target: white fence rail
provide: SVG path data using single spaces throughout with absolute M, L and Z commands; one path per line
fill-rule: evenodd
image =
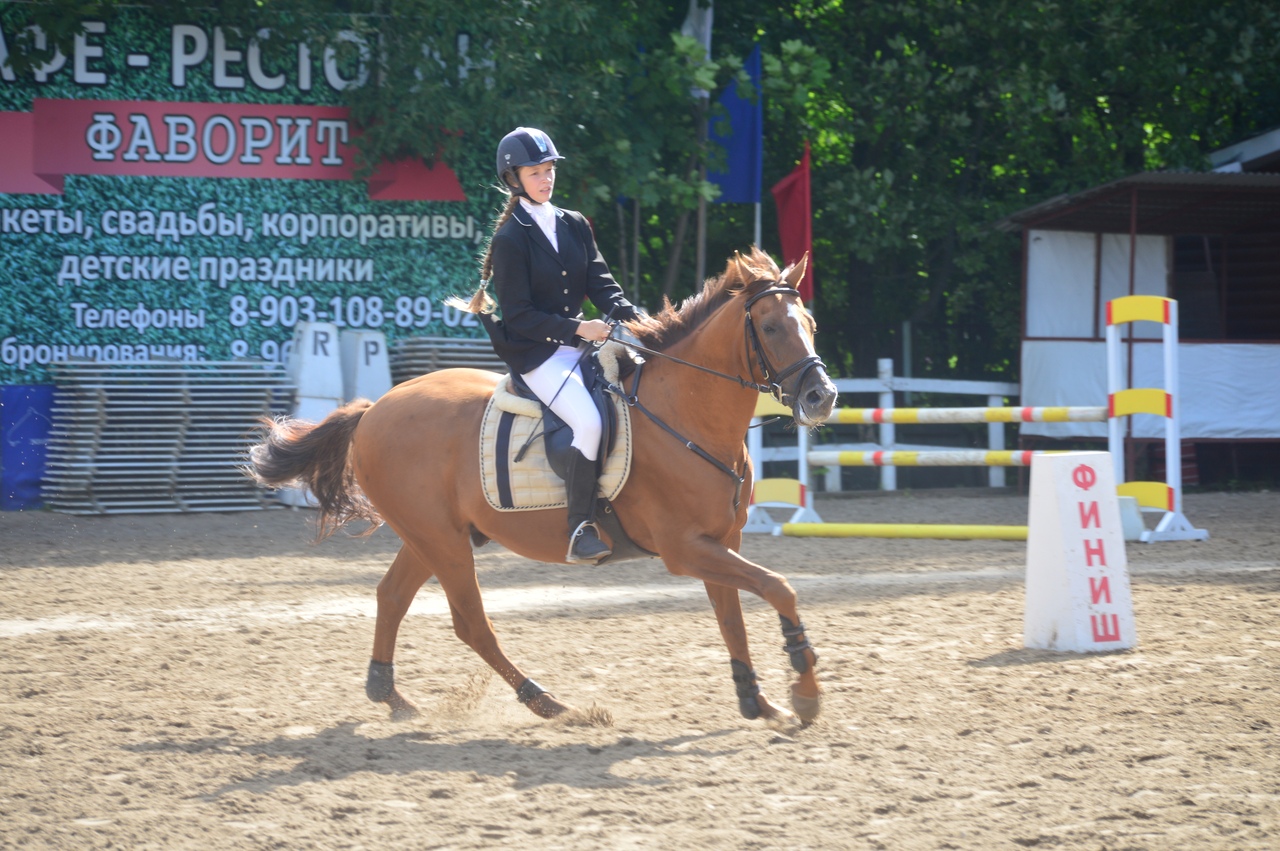
M 895 408 L 895 393 L 939 393 L 984 397 L 987 407 L 1002 407 L 1006 398 L 1020 396 L 1020 385 L 1016 383 L 901 377 L 895 376 L 893 359 L 879 359 L 877 363 L 877 377 L 865 379 L 835 379 L 835 384 L 841 395 L 840 403 L 848 405 L 848 396 L 858 394 L 875 394 L 878 409 Z M 794 462 L 798 467 L 797 478 L 808 486 L 812 485 L 809 458 L 812 447 L 807 430 L 798 430 L 796 446 L 764 447 L 759 427 L 748 431 L 748 449 L 758 470 L 763 462 Z M 878 443 L 842 444 L 821 444 L 823 452 L 869 452 L 955 450 L 946 446 L 897 444 L 895 423 L 887 416 L 878 426 Z M 988 450 L 1001 452 L 1005 447 L 1004 422 L 988 422 Z M 895 466 L 880 467 L 881 490 L 897 490 L 897 472 Z M 825 491 L 841 491 L 841 467 L 826 466 Z M 1006 486 L 1005 467 L 993 466 L 988 469 L 988 485 L 997 488 Z

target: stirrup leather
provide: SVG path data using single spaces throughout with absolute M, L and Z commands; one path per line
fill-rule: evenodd
M 566 563 L 596 563 L 600 560 L 612 555 L 612 551 L 601 537 L 599 527 L 594 521 L 586 520 L 577 526 L 570 537 L 569 545 L 566 555 Z M 581 556 L 575 554 L 574 549 L 588 528 L 595 532 L 595 537 L 600 549 L 594 554 L 589 553 Z

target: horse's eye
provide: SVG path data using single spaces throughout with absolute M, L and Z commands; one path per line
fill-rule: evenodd
M 773 334 L 777 333 L 777 328 L 774 324 L 770 323 L 763 323 L 762 329 L 765 334 Z

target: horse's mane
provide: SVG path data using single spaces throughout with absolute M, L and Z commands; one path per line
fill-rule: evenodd
M 676 308 L 665 295 L 662 308 L 655 314 L 628 322 L 627 326 L 646 347 L 661 351 L 687 337 L 721 306 L 744 291 L 750 294 L 777 284 L 781 275 L 779 268 L 769 255 L 754 245 L 748 254 L 735 253 L 729 260 L 723 273 L 707 280 L 701 291 L 685 299 Z

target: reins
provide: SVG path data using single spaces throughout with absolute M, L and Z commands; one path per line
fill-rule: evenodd
M 639 385 L 644 363 L 637 365 L 634 374 L 631 394 L 622 394 L 622 397 L 628 406 L 639 410 L 657 425 L 681 442 L 690 450 L 709 463 L 735 480 L 736 485 L 733 505 L 736 513 L 740 505 L 742 487 L 745 482 L 745 474 L 739 474 L 735 469 L 716 458 L 689 439 L 685 437 L 643 405 L 638 398 Z
M 738 383 L 741 387 L 755 389 L 760 392 L 769 392 L 769 387 L 743 378 L 718 371 L 642 345 L 615 338 L 611 338 L 631 349 L 644 354 L 661 357 L 676 363 L 722 378 Z
M 744 321 L 749 370 L 754 374 L 753 353 L 766 383 L 762 383 L 718 371 L 624 339 L 611 338 L 629 348 L 648 355 L 658 356 L 679 364 L 737 383 L 740 387 L 754 389 L 761 393 L 768 393 L 780 403 L 786 405 L 785 394 L 781 386 L 782 382 L 798 371 L 807 371 L 817 366 L 825 366 L 820 357 L 815 354 L 799 360 L 774 377 L 774 370 L 759 339 L 751 313 L 751 307 L 755 302 L 768 295 L 774 294 L 799 296 L 799 292 L 791 287 L 770 287 L 754 295 L 747 301 L 744 311 Z
M 816 367 L 825 367 L 821 359 L 815 354 L 800 359 L 775 376 L 775 372 L 759 339 L 751 313 L 751 306 L 761 298 L 773 294 L 800 296 L 795 288 L 774 286 L 761 291 L 748 299 L 744 311 L 744 319 L 748 366 L 753 378 L 756 364 L 752 360 L 753 354 L 766 384 L 724 373 L 630 341 L 618 339 L 616 341 L 636 351 L 664 358 L 673 362 L 737 383 L 741 387 L 754 389 L 761 393 L 768 393 L 780 403 L 786 405 L 786 395 L 781 383 L 797 372 L 802 372 L 796 386 L 803 383 L 804 375 Z M 733 504 L 735 512 L 740 508 L 742 486 L 745 482 L 745 475 L 716 458 L 662 420 L 640 402 L 638 395 L 644 363 L 636 365 L 630 394 L 625 393 L 619 385 L 610 385 L 610 390 L 621 397 L 629 407 L 636 408 L 657 425 L 681 442 L 690 450 L 722 472 L 734 479 L 736 486 Z

